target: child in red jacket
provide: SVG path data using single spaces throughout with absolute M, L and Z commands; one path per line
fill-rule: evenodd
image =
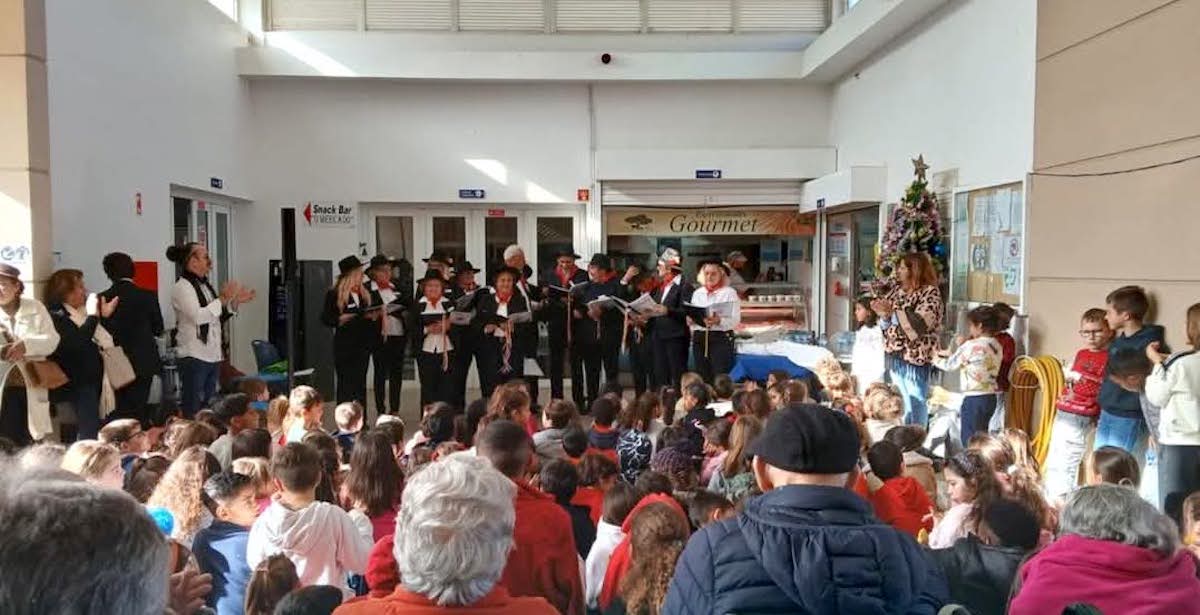
M 877 518 L 897 529 L 906 532 L 916 538 L 921 530 L 931 531 L 933 526 L 933 505 L 921 484 L 913 478 L 903 475 L 905 466 L 901 449 L 894 444 L 885 440 L 872 445 L 868 452 L 868 460 L 872 471 L 884 484 L 871 495 L 870 500 Z

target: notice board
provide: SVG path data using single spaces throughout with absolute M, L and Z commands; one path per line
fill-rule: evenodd
M 1015 306 L 1022 303 L 1024 242 L 1024 186 L 1021 181 L 1002 185 L 959 192 L 955 194 L 954 242 L 952 270 L 954 282 L 952 297 L 955 301 L 978 303 L 1005 302 Z

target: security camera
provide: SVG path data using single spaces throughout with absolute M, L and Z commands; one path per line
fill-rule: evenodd
M 613 59 L 612 55 L 609 53 L 603 53 L 600 57 L 601 62 L 606 65 L 610 64 Z

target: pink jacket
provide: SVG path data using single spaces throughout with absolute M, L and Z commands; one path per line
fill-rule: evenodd
M 1191 553 L 1183 549 L 1168 558 L 1148 549 L 1112 542 L 1071 535 L 1063 537 L 1031 559 L 1019 572 L 1020 591 L 1011 603 L 1009 613 L 1013 615 L 1059 613 L 1068 605 L 1079 602 L 1090 604 L 1104 613 L 1119 613 L 1123 615 L 1147 615 L 1169 613 L 1195 613 L 1200 602 L 1200 581 L 1196 576 L 1196 562 Z

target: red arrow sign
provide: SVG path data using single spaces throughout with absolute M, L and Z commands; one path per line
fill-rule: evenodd
M 311 202 L 306 205 L 306 207 L 303 212 L 304 217 L 309 225 L 313 224 L 312 223 L 312 207 Z

